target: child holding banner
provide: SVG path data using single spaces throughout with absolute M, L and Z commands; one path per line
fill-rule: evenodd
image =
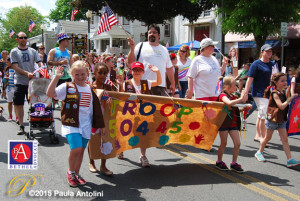
M 287 87 L 287 78 L 286 74 L 282 73 L 275 73 L 272 78 L 271 85 L 266 89 L 265 93 L 265 97 L 270 99 L 268 104 L 266 121 L 267 133 L 265 137 L 261 143 L 259 150 L 255 154 L 256 159 L 261 162 L 265 162 L 266 161 L 262 153 L 267 143 L 271 140 L 274 130 L 277 130 L 280 136 L 281 140 L 287 159 L 287 167 L 292 167 L 298 165 L 300 165 L 300 161 L 297 161 L 291 157 L 290 147 L 288 141 L 286 126 L 287 116 L 288 110 L 288 106 L 292 99 L 299 94 L 295 94 L 288 98 L 286 96 L 285 90 Z
M 144 65 L 140 62 L 136 62 L 131 65 L 131 66 L 133 78 L 125 81 L 123 76 L 119 76 L 118 78 L 118 82 L 120 90 L 121 91 L 140 94 L 150 94 L 150 90 L 152 86 L 153 87 L 160 85 L 162 81 L 161 76 L 159 69 L 155 66 L 150 65 L 148 66 L 150 70 L 156 73 L 157 79 L 155 80 L 141 80 L 142 75 L 143 77 L 144 71 Z M 143 167 L 150 167 L 150 164 L 146 156 L 146 148 L 140 148 L 141 151 L 140 162 Z M 123 159 L 123 152 L 118 155 L 119 159 Z
M 112 89 L 111 85 L 105 84 L 109 70 L 108 66 L 105 63 L 101 62 L 102 63 L 98 63 L 94 66 L 94 70 L 95 82 L 93 82 L 93 86 L 91 86 L 95 89 L 104 89 L 108 91 L 112 91 Z M 92 147 L 100 147 L 99 142 L 99 138 L 96 138 L 99 136 L 91 136 L 91 140 L 89 141 L 88 148 L 89 158 L 90 156 L 89 168 L 90 172 L 96 173 L 97 171 L 96 166 L 95 168 L 95 163 L 94 159 L 91 159 L 91 155 L 94 150 L 98 150 L 97 148 L 95 149 Z M 114 173 L 106 167 L 106 159 L 101 159 L 100 173 L 102 173 L 108 176 L 112 175 Z M 102 110 L 103 111 L 105 110 L 101 104 Z M 101 145 L 102 143 L 102 137 L 101 139 Z
M 66 137 L 71 149 L 68 160 L 69 164 L 69 167 L 67 171 L 67 181 L 71 187 L 75 187 L 78 185 L 85 185 L 86 181 L 79 175 L 80 168 L 83 160 L 84 151 L 91 136 L 91 128 L 100 128 L 100 132 L 103 133 L 105 127 L 102 114 L 100 103 L 98 98 L 89 85 L 86 84 L 86 80 L 88 76 L 88 69 L 85 62 L 81 61 L 77 61 L 72 64 L 70 72 L 73 79 L 73 82 L 64 83 L 56 87 L 59 80 L 63 75 L 63 68 L 61 65 L 55 69 L 55 77 L 51 82 L 47 90 L 47 96 L 52 98 L 56 97 L 60 100 L 62 100 L 61 117 L 62 128 L 61 129 L 62 135 Z
M 239 173 L 243 173 L 243 169 L 242 169 L 240 164 L 237 163 L 237 159 L 239 152 L 241 141 L 240 143 L 239 132 L 241 125 L 240 115 L 238 107 L 232 107 L 227 113 L 227 115 L 223 123 L 219 129 L 219 134 L 221 142 L 218 151 L 218 161 L 216 161 L 216 167 L 221 170 L 228 170 L 227 165 L 222 160 L 222 159 L 227 142 L 228 132 L 234 144 L 233 153 L 233 157 L 231 165 L 231 170 L 235 171 Z M 243 95 L 237 99 L 232 95 L 236 90 L 236 85 L 234 77 L 228 76 L 223 79 L 223 83 L 222 92 L 219 96 L 218 99 L 219 102 L 223 102 L 227 106 L 234 106 L 234 105 L 242 102 Z

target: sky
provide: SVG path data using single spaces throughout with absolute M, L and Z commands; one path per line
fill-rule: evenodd
M 27 5 L 35 8 L 44 16 L 45 16 L 49 15 L 50 11 L 50 9 L 54 9 L 56 0 L 0 0 L 0 13 L 5 14 L 9 9 L 23 5 L 23 6 Z

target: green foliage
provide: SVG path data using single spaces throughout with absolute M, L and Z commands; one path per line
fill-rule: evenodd
M 142 21 L 149 25 L 153 23 L 159 24 L 164 23 L 164 21 L 180 15 L 192 22 L 193 21 L 197 20 L 201 13 L 205 10 L 211 9 L 214 5 L 210 1 L 206 0 L 201 1 L 198 3 L 193 3 L 188 0 L 108 0 L 106 1 L 115 14 L 125 17 L 130 21 L 137 20 Z M 99 11 L 101 11 L 102 7 L 106 5 L 105 1 L 101 1 L 97 0 L 96 1 L 84 0 L 77 0 L 71 5 L 88 9 L 100 14 Z
M 9 51 L 13 48 L 17 46 L 17 43 L 15 39 L 17 33 L 21 31 L 26 33 L 28 37 L 32 37 L 41 34 L 42 32 L 40 28 L 40 25 L 46 23 L 45 19 L 38 11 L 38 10 L 32 7 L 28 6 L 22 6 L 18 7 L 15 7 L 9 10 L 6 15 L 6 18 L 2 18 L 0 19 L 0 23 L 2 24 L 0 36 L 0 49 L 5 49 Z M 29 32 L 28 27 L 29 29 L 30 20 L 32 20 L 36 25 L 33 29 L 32 33 Z M 11 39 L 9 37 L 10 29 L 14 29 L 13 30 L 15 34 Z
M 253 34 L 258 48 L 265 43 L 266 38 L 271 35 L 275 35 L 280 33 L 281 22 L 299 22 L 300 18 L 298 12 L 299 10 L 300 0 L 290 0 L 286 1 L 278 0 L 238 0 L 240 1 L 232 0 L 223 0 L 223 8 L 220 2 L 222 1 L 216 0 L 211 0 L 215 3 L 218 3 L 218 8 L 217 12 L 222 14 L 222 30 L 224 33 L 231 32 L 240 34 L 244 35 L 248 35 Z
M 50 10 L 49 19 L 52 21 L 57 22 L 60 20 L 71 20 L 71 17 L 73 8 L 71 4 L 72 0 L 57 0 L 55 4 L 56 6 L 56 8 L 52 10 L 52 9 Z M 87 11 L 87 9 L 79 7 L 79 11 L 75 16 L 75 21 L 83 19 L 84 21 L 86 18 L 85 14 Z

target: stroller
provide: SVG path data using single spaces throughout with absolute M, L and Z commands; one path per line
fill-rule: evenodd
M 50 83 L 50 79 L 40 78 L 38 79 L 34 79 L 30 80 L 29 85 L 29 101 L 30 101 L 29 105 L 30 105 L 28 114 L 29 120 L 29 126 L 30 130 L 27 134 L 27 139 L 32 140 L 33 138 L 33 130 L 44 130 L 49 129 L 49 134 L 51 144 L 52 143 L 58 144 L 59 143 L 59 139 L 56 134 L 55 128 L 55 124 L 53 116 L 54 111 L 54 107 L 52 101 L 52 99 L 46 95 L 46 92 L 48 87 Z

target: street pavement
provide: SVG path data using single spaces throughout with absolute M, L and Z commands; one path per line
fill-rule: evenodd
M 189 146 L 174 144 L 159 148 L 153 148 L 147 149 L 147 156 L 151 164 L 151 168 L 142 168 L 138 162 L 139 156 L 139 149 L 124 151 L 125 159 L 121 160 L 116 158 L 107 160 L 107 167 L 115 173 L 110 177 L 97 173 L 90 173 L 88 166 L 89 159 L 86 150 L 80 174 L 87 180 L 87 185 L 76 188 L 69 187 L 66 180 L 66 172 L 68 165 L 69 146 L 65 138 L 60 136 L 60 110 L 55 111 L 56 130 L 59 135 L 60 144 L 50 144 L 49 135 L 45 132 L 39 133 L 35 131 L 34 135 L 38 143 L 38 170 L 8 170 L 8 140 L 24 140 L 25 136 L 16 135 L 19 126 L 14 122 L 8 122 L 7 104 L 5 100 L 0 100 L 0 105 L 5 108 L 0 123 L 1 142 L 0 151 L 0 193 L 0 200 L 11 200 L 15 201 L 32 200 L 123 200 L 137 201 L 150 200 L 156 201 L 193 200 L 206 200 L 210 201 L 221 200 L 242 201 L 293 200 L 300 200 L 300 185 L 299 176 L 300 166 L 292 168 L 286 168 L 286 159 L 278 133 L 274 132 L 273 139 L 269 142 L 270 147 L 265 150 L 265 157 L 268 161 L 264 163 L 256 161 L 254 155 L 258 148 L 259 143 L 253 141 L 255 133 L 256 111 L 248 119 L 246 137 L 241 132 L 241 140 L 242 144 L 238 161 L 245 171 L 244 175 L 228 171 L 224 172 L 215 168 L 215 162 L 217 158 L 217 151 L 220 141 L 218 135 L 210 152 Z M 294 136 L 289 138 L 293 158 L 300 160 L 299 136 Z M 229 167 L 232 157 L 232 142 L 229 136 L 223 159 Z M 100 163 L 98 159 L 95 164 L 99 168 Z M 25 111 L 29 110 L 26 104 Z M 26 131 L 30 130 L 26 126 Z

